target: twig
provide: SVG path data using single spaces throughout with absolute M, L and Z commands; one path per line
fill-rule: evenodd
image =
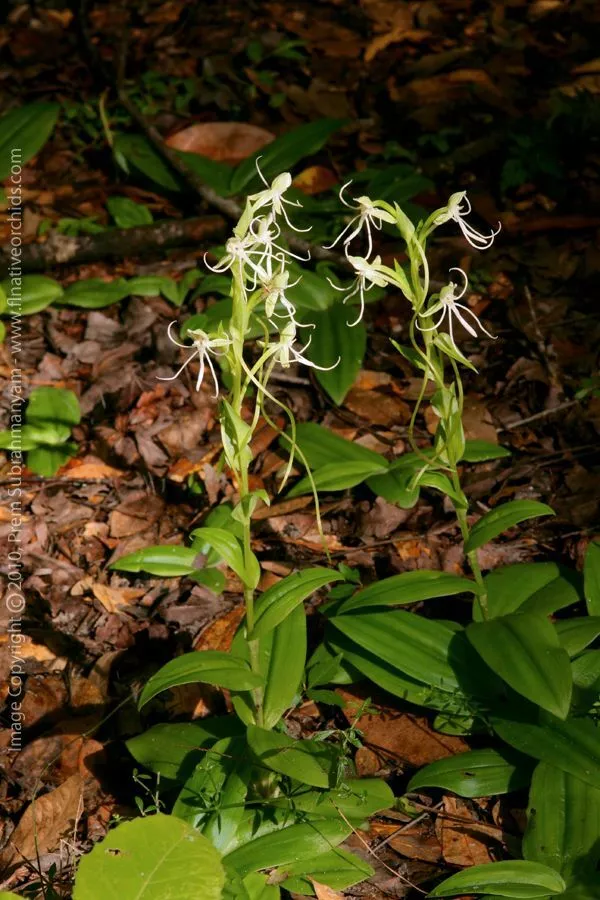
M 574 400 L 568 401 L 557 406 L 537 413 L 525 418 L 523 418 L 496 429 L 498 433 L 511 430 L 530 423 L 553 415 L 566 409 L 570 408 L 579 404 L 579 400 Z
M 125 229 L 111 228 L 97 234 L 74 237 L 53 233 L 46 242 L 24 245 L 21 257 L 21 268 L 23 273 L 41 271 L 60 265 L 73 265 L 107 259 L 121 259 L 127 256 L 141 256 L 180 247 L 195 247 L 206 250 L 213 241 L 224 233 L 226 228 L 225 220 L 219 216 L 205 216 L 180 220 L 167 220 L 152 224 Z M 11 258 L 10 247 L 4 246 L 0 248 L 0 278 L 7 274 Z

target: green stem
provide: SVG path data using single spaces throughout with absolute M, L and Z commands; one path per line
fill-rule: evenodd
M 484 620 L 488 618 L 489 614 L 487 598 L 487 593 L 476 549 L 467 553 L 467 557 L 476 582 L 479 589 L 478 598 Z M 467 508 L 463 508 L 455 507 L 456 515 L 464 542 L 468 541 L 470 534 L 467 518 Z M 452 479 L 453 485 L 457 493 L 463 494 L 458 473 L 455 468 L 452 474 Z

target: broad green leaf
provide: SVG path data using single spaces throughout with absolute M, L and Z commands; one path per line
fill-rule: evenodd
M 522 603 L 519 612 L 529 612 L 544 615 L 549 615 L 560 609 L 580 602 L 583 596 L 581 576 L 577 572 L 559 567 L 561 571 L 560 576 L 552 580 L 532 594 Z
M 289 796 L 281 795 L 277 798 L 273 798 L 271 802 L 275 808 L 294 812 L 308 813 L 319 818 L 331 818 L 338 819 L 342 816 L 351 821 L 354 825 L 359 826 L 377 812 L 394 807 L 395 800 L 394 794 L 382 778 L 349 778 L 344 780 L 340 787 L 332 790 L 316 790 L 297 783 L 293 788 Z
M 589 615 L 600 615 L 600 543 L 596 542 L 590 542 L 586 553 L 584 565 L 584 591 Z
M 570 774 L 540 761 L 534 772 L 529 798 L 528 820 L 522 848 L 526 859 L 550 866 L 568 880 L 593 875 L 600 856 L 600 791 Z
M 60 299 L 61 304 L 87 309 L 102 309 L 120 301 L 131 294 L 129 283 L 123 278 L 118 278 L 108 282 L 98 278 L 93 278 L 75 282 L 65 289 L 64 293 Z
M 252 774 L 252 766 L 248 759 L 247 746 L 244 738 L 229 737 L 217 742 L 205 753 L 184 785 L 173 807 L 173 814 L 187 822 L 202 832 L 221 853 L 228 852 L 237 846 L 236 835 L 244 814 L 244 805 Z
M 323 264 L 317 264 L 315 272 L 292 262 L 289 266 L 291 286 L 285 294 L 301 315 L 310 311 L 324 311 L 340 301 L 340 294 L 327 280 L 329 269 L 322 269 Z M 306 314 L 306 319 L 311 320 L 310 316 Z
M 461 593 L 476 593 L 478 589 L 474 581 L 449 573 L 431 570 L 420 570 L 404 573 L 379 581 L 361 590 L 343 603 L 338 609 L 338 613 L 346 613 L 352 610 L 368 607 L 410 604 L 433 598 L 455 595 Z
M 554 511 L 548 506 L 537 501 L 527 500 L 516 500 L 503 504 L 499 507 L 488 512 L 475 524 L 471 530 L 469 539 L 465 543 L 465 551 L 470 552 L 477 549 L 506 530 L 528 519 L 545 515 L 555 515 Z
M 197 721 L 168 724 L 157 724 L 141 734 L 129 739 L 125 742 L 129 751 L 137 762 L 163 777 L 181 782 L 186 780 L 211 746 L 219 739 L 241 734 L 244 727 L 236 716 L 229 716 L 210 717 Z
M 26 315 L 32 315 L 41 311 L 63 296 L 63 288 L 57 281 L 42 275 L 26 275 L 21 278 L 21 283 L 18 293 L 11 289 L 11 279 L 7 279 L 0 283 L 0 288 L 7 298 L 7 305 L 3 315 L 11 313 Z
M 519 563 L 497 568 L 485 576 L 484 581 L 487 594 L 488 613 L 489 617 L 493 618 L 514 612 L 531 596 L 539 590 L 560 576 L 560 568 L 556 563 L 545 562 L 543 563 Z M 482 622 L 482 615 L 477 600 L 474 607 L 474 619 Z
M 356 318 L 356 310 L 339 303 L 321 312 L 314 312 L 305 320 L 311 322 L 316 326 L 311 333 L 312 340 L 306 350 L 306 357 L 317 366 L 322 367 L 330 367 L 337 363 L 334 368 L 324 372 L 321 368 L 314 369 L 316 379 L 336 404 L 341 405 L 361 369 L 366 348 L 366 327 L 362 321 L 352 327 L 348 327 Z
M 519 860 L 508 860 L 487 864 L 468 867 L 448 878 L 427 895 L 431 897 L 442 897 L 466 894 L 491 894 L 509 898 L 521 898 L 521 900 L 531 900 L 561 893 L 566 887 L 565 882 L 559 874 L 547 866 L 534 862 Z
M 243 876 L 255 871 L 313 858 L 332 849 L 343 841 L 352 832 L 352 827 L 341 819 L 333 817 L 313 820 L 291 825 L 273 833 L 258 837 L 241 846 L 224 857 L 224 861 L 227 866 L 235 869 Z
M 474 439 L 465 441 L 465 447 L 461 461 L 473 463 L 509 457 L 512 452 L 506 448 L 488 441 L 477 439 Z
M 59 470 L 77 451 L 77 445 L 70 443 L 64 445 L 55 447 L 49 447 L 39 446 L 29 451 L 27 457 L 27 466 L 31 472 L 44 477 L 53 477 Z
M 236 690 L 251 690 L 262 685 L 262 678 L 250 670 L 245 661 L 228 653 L 212 650 L 191 652 L 170 661 L 146 682 L 138 702 L 140 709 L 159 693 L 165 690 L 182 684 L 205 683 Z
M 156 545 L 130 553 L 110 564 L 109 568 L 114 570 L 134 573 L 143 572 L 162 577 L 183 576 L 191 574 L 195 571 L 194 561 L 199 554 L 199 550 L 173 545 Z
M 319 151 L 333 132 L 339 129 L 344 123 L 341 119 L 323 118 L 300 126 L 287 132 L 243 161 L 235 170 L 232 177 L 230 190 L 232 194 L 247 193 L 254 189 L 261 191 L 264 187 L 260 181 L 256 168 L 257 160 L 264 178 L 269 181 L 280 174 L 290 170 L 298 161 Z
M 284 734 L 264 729 L 250 724 L 247 730 L 248 745 L 256 757 L 260 765 L 313 787 L 328 788 L 333 775 L 332 770 L 333 757 L 332 748 L 325 744 L 311 740 L 296 740 Z
M 336 891 L 342 891 L 374 875 L 374 870 L 358 856 L 340 848 L 322 854 L 314 859 L 303 862 L 287 864 L 284 869 L 280 869 L 278 873 L 285 880 L 281 882 L 287 891 L 303 894 L 312 894 L 312 881 L 325 885 Z
M 331 624 L 354 642 L 385 662 L 416 680 L 427 685 L 434 685 L 445 691 L 453 692 L 459 688 L 457 676 L 449 661 L 450 646 L 455 634 L 452 630 L 436 621 L 405 611 L 387 611 L 342 615 L 330 619 Z
M 35 448 L 38 445 L 31 435 L 26 424 L 20 430 L 0 432 L 0 449 L 5 450 L 11 450 L 20 452 L 24 452 Z
M 255 588 L 260 578 L 260 567 L 254 554 L 250 554 L 250 559 L 246 559 L 242 545 L 235 535 L 221 528 L 203 527 L 193 531 L 192 536 L 195 540 L 200 539 L 215 549 L 229 566 L 248 587 Z
M 40 151 L 48 139 L 56 123 L 61 106 L 57 103 L 35 102 L 10 111 L 0 118 L 0 181 L 3 181 L 10 176 L 14 165 L 23 166 Z
M 463 797 L 476 798 L 505 793 L 525 787 L 529 783 L 533 768 L 533 761 L 527 757 L 507 749 L 500 751 L 489 749 L 469 751 L 435 761 L 421 769 L 414 775 L 407 787 L 408 792 L 424 787 L 434 787 L 449 790 Z
M 122 823 L 108 832 L 106 837 L 81 858 L 78 867 L 73 896 L 74 900 L 98 900 L 99 894 L 105 897 L 118 897 L 122 900 L 165 900 L 169 897 L 179 900 L 197 900 L 200 884 L 202 900 L 221 900 L 225 875 L 220 855 L 207 839 L 186 823 L 174 817 L 159 813 Z
M 113 150 L 117 158 L 122 157 L 153 182 L 171 192 L 179 192 L 181 188 L 181 182 L 170 167 L 162 158 L 145 137 L 138 135 L 117 134 L 114 141 Z
M 300 604 L 313 593 L 329 583 L 343 580 L 343 576 L 337 572 L 322 568 L 310 568 L 289 575 L 266 590 L 256 602 L 255 613 L 255 623 L 251 638 L 255 639 L 263 636 L 283 621 L 296 605 Z
M 344 461 L 336 463 L 329 463 L 314 471 L 312 476 L 314 485 L 317 491 L 340 491 L 356 486 L 375 473 L 383 471 L 383 467 L 378 463 L 368 462 L 362 461 Z M 313 489 L 309 477 L 303 477 L 288 493 L 288 499 L 308 493 Z
M 448 695 L 445 691 L 434 692 L 430 685 L 418 681 L 403 673 L 376 654 L 370 652 L 357 644 L 338 631 L 334 638 L 329 640 L 330 647 L 344 657 L 343 661 L 349 664 L 356 672 L 355 677 L 342 681 L 338 678 L 335 683 L 350 683 L 361 680 L 363 675 L 376 685 L 391 694 L 418 706 L 427 706 L 436 709 L 445 709 L 448 705 Z
M 107 199 L 106 205 L 110 214 L 119 228 L 128 228 L 151 224 L 154 220 L 151 212 L 145 205 L 137 203 L 129 198 L 124 196 L 113 196 Z
M 220 196 L 228 196 L 232 193 L 231 189 L 232 171 L 228 165 L 199 154 L 181 151 L 175 151 L 177 155 L 189 170 L 200 179 L 215 190 Z
M 367 479 L 367 485 L 373 492 L 387 501 L 403 508 L 412 508 L 419 498 L 420 488 L 414 484 L 415 473 L 423 466 L 423 459 L 413 452 L 403 455 L 389 466 L 388 471 L 382 474 L 372 476 Z
M 388 463 L 385 457 L 355 442 L 349 441 L 327 428 L 310 422 L 298 424 L 296 428 L 296 440 L 306 459 L 310 468 L 314 470 L 321 468 L 330 463 L 337 464 L 341 462 L 362 462 L 374 464 L 386 468 Z
M 600 650 L 590 650 L 582 654 L 572 661 L 573 678 L 575 686 L 584 690 L 592 688 L 600 679 Z
M 81 414 L 78 400 L 76 394 L 72 391 L 67 389 L 50 387 L 41 387 L 33 390 L 30 395 L 26 413 L 26 421 L 31 422 L 36 420 L 50 421 L 72 426 L 80 422 Z
M 307 643 L 306 618 L 303 606 L 297 605 L 280 624 L 260 638 L 258 655 L 259 671 L 264 679 L 263 706 L 263 724 L 265 728 L 273 728 L 284 714 L 292 705 L 297 696 L 304 673 Z M 233 702 L 237 713 L 247 725 L 256 723 L 253 695 L 245 692 L 232 695 Z M 244 659 L 248 659 L 248 645 L 243 632 L 244 622 L 233 640 L 232 651 Z
M 516 613 L 483 622 L 471 623 L 466 630 L 467 637 L 488 666 L 516 691 L 543 708 L 563 719 L 568 715 L 572 691 L 572 677 L 568 655 L 560 646 L 556 632 L 547 618 L 527 613 Z
M 570 657 L 576 656 L 581 652 L 600 635 L 600 616 L 589 616 L 587 617 L 578 617 L 556 621 L 554 625 L 560 644 L 566 651 Z
M 563 770 L 595 787 L 600 789 L 600 730 L 588 719 L 574 719 L 562 720 L 529 704 L 518 705 L 513 703 L 511 711 L 502 717 L 495 715 L 491 717 L 492 726 L 502 739 L 519 751 Z
M 65 443 L 69 439 L 71 432 L 71 426 L 63 424 L 59 422 L 39 420 L 23 426 L 21 434 L 22 441 L 24 445 L 32 444 L 34 448 L 39 444 L 53 446 L 59 446 Z
M 180 303 L 178 284 L 172 278 L 165 276 L 137 276 L 128 280 L 127 285 L 129 295 L 152 296 L 157 296 L 162 295 L 176 305 Z

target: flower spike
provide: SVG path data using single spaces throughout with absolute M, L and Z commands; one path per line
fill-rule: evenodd
M 214 398 L 218 397 L 219 387 L 217 376 L 210 355 L 218 356 L 223 355 L 232 343 L 231 339 L 218 337 L 211 338 L 207 333 L 200 329 L 190 329 L 189 333 L 193 340 L 191 345 L 182 343 L 173 336 L 172 329 L 178 322 L 172 321 L 169 325 L 167 331 L 169 339 L 177 346 L 187 350 L 193 351 L 183 364 L 173 376 L 157 376 L 159 380 L 172 381 L 178 378 L 192 360 L 198 357 L 200 365 L 196 385 L 196 390 L 200 389 L 204 376 L 206 363 L 208 363 L 212 376 L 215 388 Z
M 465 191 L 452 194 L 449 199 L 447 209 L 435 217 L 435 225 L 440 225 L 451 220 L 457 223 L 467 242 L 476 249 L 481 250 L 487 249 L 492 246 L 495 238 L 501 229 L 501 223 L 498 223 L 498 228 L 487 235 L 482 234 L 464 220 L 470 214 L 472 207 Z
M 467 305 L 458 302 L 465 294 L 468 288 L 468 278 L 465 272 L 457 267 L 452 267 L 449 272 L 455 271 L 460 272 L 464 280 L 461 292 L 456 294 L 457 284 L 452 281 L 440 291 L 439 300 L 430 308 L 422 314 L 423 318 L 428 318 L 441 312 L 437 322 L 430 326 L 424 328 L 417 320 L 417 328 L 421 331 L 436 331 L 447 317 L 450 340 L 454 348 L 458 350 L 453 333 L 453 317 L 457 319 L 460 323 L 471 336 L 476 338 L 478 334 L 473 325 L 465 319 L 465 312 L 471 317 L 482 332 L 492 339 L 497 338 L 486 330 L 477 316 Z

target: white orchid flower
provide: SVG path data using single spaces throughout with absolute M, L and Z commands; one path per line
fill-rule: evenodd
M 184 349 L 193 351 L 176 373 L 172 376 L 167 377 L 157 376 L 159 380 L 171 381 L 177 379 L 193 359 L 198 357 L 200 365 L 195 390 L 199 390 L 203 380 L 207 362 L 211 372 L 215 388 L 214 398 L 218 397 L 219 387 L 217 376 L 210 355 L 222 356 L 232 343 L 231 339 L 224 337 L 212 337 L 200 329 L 190 329 L 188 333 L 192 339 L 192 344 L 183 344 L 173 336 L 172 329 L 178 322 L 172 321 L 167 329 L 169 338 L 175 345 Z
M 325 249 L 331 249 L 337 245 L 342 238 L 344 245 L 346 256 L 348 256 L 348 247 L 351 241 L 365 228 L 368 242 L 366 258 L 370 257 L 373 250 L 372 227 L 380 231 L 384 222 L 394 224 L 395 220 L 391 214 L 380 208 L 367 196 L 361 196 L 357 198 L 354 204 L 348 202 L 344 199 L 343 191 L 353 182 L 349 181 L 340 188 L 339 198 L 345 206 L 357 212 L 331 245 L 326 245 Z
M 296 254 L 276 242 L 281 233 L 281 229 L 271 217 L 255 217 L 250 223 L 248 231 L 256 243 L 255 249 L 263 253 L 258 265 L 265 269 L 270 277 L 273 271 L 273 261 L 275 260 L 283 266 L 285 257 L 293 258 L 302 262 L 308 262 L 310 258 L 310 253 L 305 257 Z
M 360 299 L 360 313 L 354 322 L 348 323 L 349 327 L 353 327 L 363 319 L 365 304 L 365 293 L 375 286 L 384 287 L 391 283 L 391 279 L 381 261 L 381 257 L 377 255 L 371 263 L 365 258 L 349 256 L 347 257 L 355 272 L 356 278 L 354 286 L 340 287 L 328 278 L 330 285 L 335 289 L 341 292 L 348 292 L 343 301 L 344 305 L 350 299 L 358 294 Z
M 225 254 L 214 267 L 207 262 L 206 255 L 204 253 L 204 263 L 210 271 L 221 274 L 231 269 L 237 262 L 242 269 L 248 268 L 250 274 L 244 273 L 245 277 L 250 283 L 250 289 L 254 290 L 258 282 L 267 279 L 269 274 L 264 267 L 264 252 L 258 247 L 255 239 L 251 234 L 244 238 L 234 237 L 229 238 L 225 245 Z
M 341 357 L 331 366 L 327 367 L 319 366 L 305 357 L 304 354 L 310 345 L 312 338 L 299 350 L 293 346 L 297 339 L 295 322 L 290 321 L 281 329 L 279 341 L 275 344 L 271 344 L 269 348 L 269 352 L 273 359 L 279 363 L 283 368 L 288 368 L 293 361 L 309 367 L 323 371 L 329 371 L 335 368 L 339 364 Z
M 465 282 L 460 293 L 456 293 L 457 287 L 456 282 L 451 282 L 440 290 L 439 300 L 430 308 L 423 313 L 423 318 L 430 318 L 440 312 L 438 320 L 432 326 L 424 327 L 417 322 L 417 328 L 422 331 L 436 331 L 447 317 L 448 326 L 451 343 L 457 349 L 453 331 L 453 318 L 456 318 L 469 334 L 473 337 L 478 337 L 475 327 L 466 320 L 464 314 L 468 314 L 482 332 L 492 339 L 497 338 L 486 330 L 477 316 L 467 305 L 458 302 L 465 294 L 468 288 L 468 277 L 462 269 L 455 267 L 449 270 L 460 272 Z
M 285 206 L 302 207 L 300 201 L 292 201 L 284 197 L 285 192 L 289 189 L 292 183 L 292 175 L 288 172 L 282 173 L 275 178 L 270 186 L 265 179 L 258 164 L 261 157 L 257 157 L 256 166 L 258 174 L 266 189 L 248 197 L 250 203 L 254 212 L 265 207 L 271 207 L 271 218 L 281 215 L 284 219 L 289 228 L 297 232 L 309 231 L 310 227 L 303 229 L 297 227 L 292 224 L 289 218 Z
M 286 297 L 286 292 L 301 282 L 301 277 L 289 284 L 289 272 L 282 267 L 279 272 L 273 275 L 271 279 L 261 285 L 264 292 L 265 313 L 268 319 L 279 318 L 288 318 L 296 328 L 303 327 L 315 328 L 313 324 L 303 325 L 295 320 L 296 306 Z
M 480 233 L 464 219 L 470 214 L 472 207 L 465 191 L 452 194 L 448 202 L 446 209 L 436 216 L 434 222 L 436 226 L 452 220 L 456 222 L 468 243 L 476 249 L 481 250 L 487 249 L 492 246 L 495 238 L 501 229 L 501 223 L 498 224 L 498 229 L 486 235 Z

